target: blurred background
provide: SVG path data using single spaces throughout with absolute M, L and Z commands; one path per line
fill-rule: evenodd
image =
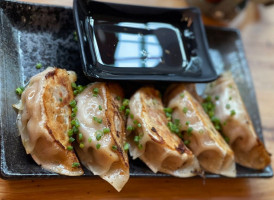
M 274 0 L 97 0 L 102 1 L 118 3 L 129 3 L 137 5 L 148 5 L 152 6 L 173 7 L 185 7 L 192 6 L 199 7 L 202 12 L 203 16 L 203 20 L 206 25 L 229 26 L 231 27 L 242 28 L 246 25 L 260 19 L 262 13 L 264 8 L 274 7 Z M 71 7 L 74 0 L 18 0 L 20 1 L 24 1 L 45 4 L 59 5 L 63 6 L 65 5 Z M 273 8 L 272 11 L 274 12 Z

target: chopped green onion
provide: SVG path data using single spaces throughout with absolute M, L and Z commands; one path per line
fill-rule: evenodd
M 76 113 L 72 113 L 71 116 L 72 118 L 76 117 Z
M 172 113 L 173 111 L 173 109 L 168 107 L 166 108 L 164 108 L 164 112 L 168 113 Z
M 124 146 L 124 150 L 127 151 L 128 150 L 130 145 L 128 144 L 130 143 L 125 143 Z
M 230 95 L 229 100 L 232 100 L 232 97 Z
M 79 133 L 78 136 L 79 141 L 82 141 L 83 137 L 83 134 L 81 133 Z
M 223 124 L 223 126 L 227 125 L 227 121 L 224 121 Z
M 101 140 L 102 134 L 101 133 L 97 133 L 96 138 L 97 141 Z
M 77 128 L 81 127 L 80 126 L 80 124 L 78 120 L 77 119 L 73 119 L 71 122 L 71 125 L 76 127 Z
M 42 64 L 41 63 L 37 63 L 36 65 L 36 69 L 41 69 L 42 68 Z
M 226 104 L 226 109 L 230 109 L 230 104 Z
M 184 113 L 186 114 L 188 110 L 188 108 L 186 107 L 184 107 L 183 110 Z
M 113 150 L 117 150 L 118 149 L 116 145 L 113 145 L 112 148 Z
M 24 87 L 19 87 L 15 90 L 18 95 L 21 95 L 23 93 L 24 89 Z
M 221 132 L 222 132 L 222 128 L 221 124 L 222 126 L 220 119 L 215 116 L 215 104 L 211 101 L 211 97 L 207 97 L 205 100 L 205 103 L 202 104 L 203 107 L 206 113 L 207 113 L 211 120 L 216 130 L 220 131 Z M 230 109 L 230 105 L 228 103 L 226 106 L 226 109 Z M 215 99 L 218 100 L 219 98 L 219 96 L 215 96 Z M 200 131 L 199 132 L 200 134 Z
M 134 117 L 134 115 L 132 114 L 130 114 L 130 118 L 133 119 Z
M 99 106 L 99 110 L 102 110 L 102 106 L 100 104 Z
M 78 85 L 77 88 L 80 94 L 85 88 L 85 87 L 81 85 Z
M 207 96 L 205 100 L 207 101 L 205 102 L 211 102 L 212 99 L 211 96 Z
M 74 162 L 72 165 L 72 167 L 79 167 L 80 165 L 80 163 L 78 162 Z
M 72 137 L 70 137 L 69 140 L 70 143 L 74 142 L 76 140 Z
M 103 128 L 103 133 L 105 134 L 110 132 L 110 129 L 108 128 Z
M 121 97 L 120 96 L 116 96 L 116 100 L 120 101 Z
M 73 108 L 75 108 L 76 104 L 77 104 L 75 100 L 73 100 L 68 104 Z
M 78 37 L 76 31 L 74 31 L 73 34 L 73 39 L 76 41 L 78 41 Z
M 137 125 L 139 128 L 142 127 L 142 126 L 139 122 Z
M 98 117 L 93 117 L 93 120 L 98 123 L 101 124 L 102 123 L 102 119 L 96 118 Z
M 230 115 L 233 116 L 237 113 L 236 112 L 235 110 L 231 110 L 231 111 Z
M 97 97 L 98 93 L 99 93 L 99 89 L 98 88 L 94 88 L 93 91 L 93 96 Z
M 79 146 L 81 149 L 84 148 L 84 144 L 82 143 L 81 142 Z
M 75 106 L 73 109 L 72 107 L 72 112 L 76 114 L 78 110 L 77 106 L 76 108 Z
M 127 117 L 130 113 L 130 109 L 127 108 L 125 112 L 125 114 Z
M 139 121 L 135 120 L 133 122 L 135 125 L 139 123 L 137 122 Z
M 127 126 L 127 131 L 131 132 L 134 128 L 131 126 Z
M 77 89 L 77 87 L 76 83 L 71 83 L 71 85 L 73 89 Z
M 174 121 L 175 125 L 179 126 L 180 124 L 180 120 L 179 119 L 175 119 Z
M 70 138 L 73 134 L 73 129 L 69 129 L 68 131 L 68 135 Z
M 59 101 L 62 102 L 64 100 L 61 98 L 59 98 Z
M 72 151 L 73 149 L 73 147 L 72 146 L 68 146 L 67 149 L 67 150 Z
M 210 118 L 214 116 L 214 111 L 212 110 L 211 109 L 208 113 L 208 114 Z
M 185 94 L 183 93 L 181 93 L 180 96 L 182 98 L 184 98 Z
M 124 99 L 122 105 L 126 107 L 129 105 L 129 99 Z
M 228 144 L 230 141 L 229 137 L 225 136 L 224 135 L 224 139 Z
M 119 107 L 119 111 L 121 112 L 121 111 L 125 110 L 125 105 L 124 107 L 123 105 Z
M 190 144 L 190 140 L 185 140 L 184 143 L 186 145 Z
M 215 127 L 216 130 L 219 131 L 221 130 L 221 128 L 219 124 L 216 124 Z
M 139 143 L 140 139 L 140 136 L 135 136 L 134 138 L 134 142 Z
M 189 120 L 188 122 L 187 120 L 185 124 L 188 126 L 190 124 Z
M 173 116 L 169 113 L 166 113 L 167 120 L 170 121 L 171 121 L 172 117 Z
M 215 96 L 215 100 L 219 100 L 219 96 Z
M 71 122 L 71 125 L 74 126 L 77 124 L 77 119 L 73 119 Z M 76 125 L 76 127 L 77 127 L 77 126 Z
M 90 136 L 88 139 L 89 144 L 90 143 L 92 142 L 92 138 Z
M 188 127 L 187 132 L 187 133 L 190 137 L 193 130 L 193 128 L 192 127 Z
M 181 132 L 180 132 L 176 134 L 181 138 L 182 140 L 183 138 L 183 136 Z
M 143 147 L 143 145 L 139 143 L 138 146 L 139 149 L 142 149 Z
M 211 116 L 211 121 L 215 124 L 220 124 L 220 119 L 214 116 L 212 118 Z
M 168 121 L 168 126 L 171 132 L 178 134 L 180 133 L 179 127 L 181 126 L 178 124 L 173 123 L 170 121 L 169 123 Z
M 209 110 L 213 110 L 214 108 L 214 104 L 212 103 L 208 103 L 207 106 L 208 111 Z
M 165 113 L 167 118 L 171 119 L 172 115 L 173 114 L 167 112 Z
M 79 92 L 78 90 L 74 90 L 73 93 L 75 97 Z
M 93 96 L 96 97 L 97 97 L 99 92 L 99 88 L 93 88 Z
M 97 143 L 96 145 L 96 149 L 99 149 L 101 146 L 101 144 Z
M 83 91 L 86 87 L 87 86 L 78 85 L 77 87 L 76 83 L 72 83 L 71 85 L 73 89 L 73 92 L 74 96 L 75 96 Z
M 72 129 L 73 129 L 73 133 L 75 133 L 75 134 L 79 132 L 78 128 L 75 126 L 73 126 Z

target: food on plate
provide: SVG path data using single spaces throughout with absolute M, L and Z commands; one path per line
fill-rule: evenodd
M 243 166 L 255 169 L 263 169 L 270 164 L 270 156 L 256 134 L 237 87 L 230 73 L 225 73 L 216 81 L 208 84 L 205 92 L 206 98 L 204 99 L 197 95 L 195 84 L 172 84 L 167 89 L 164 98 L 166 108 L 163 107 L 159 91 L 151 87 L 143 87 L 136 91 L 130 100 L 124 98 L 123 89 L 116 83 L 95 82 L 85 87 L 75 85 L 76 77 L 75 72 L 49 67 L 44 71 L 32 77 L 26 88 L 20 87 L 16 89 L 16 93 L 22 97 L 18 104 L 12 105 L 18 110 L 17 124 L 26 153 L 31 155 L 36 163 L 48 171 L 70 176 L 79 176 L 83 174 L 81 165 L 74 151 L 75 148 L 82 164 L 94 174 L 99 176 L 108 182 L 119 192 L 129 179 L 129 163 L 127 153 L 128 149 L 133 159 L 140 158 L 154 173 L 161 172 L 180 177 L 189 177 L 203 174 L 203 170 L 213 173 L 231 177 L 236 177 L 235 161 Z
M 214 127 L 209 118 L 198 101 L 194 97 L 196 92 L 194 84 L 174 84 L 168 88 L 165 96 L 167 105 L 166 114 L 170 119 L 169 126 L 172 132 L 180 136 L 197 158 L 202 168 L 207 171 L 213 173 L 231 177 L 235 177 L 236 173 L 234 157 L 234 154 L 226 142 Z
M 17 123 L 20 135 L 27 154 L 31 154 L 32 157 L 37 164 L 50 171 L 65 175 L 74 176 L 78 176 L 83 174 L 80 164 L 73 150 L 69 148 L 71 146 L 67 132 L 68 132 L 71 126 L 70 121 L 71 117 L 71 108 L 69 105 L 70 101 L 73 100 L 73 93 L 71 83 L 76 81 L 76 75 L 74 72 L 56 68 L 49 67 L 44 71 L 36 75 L 31 78 L 28 85 L 22 93 L 20 102 L 13 106 L 18 110 Z
M 168 121 L 163 110 L 164 109 L 161 100 L 159 91 L 151 87 L 142 87 L 132 96 L 129 102 L 129 108 L 130 112 L 127 123 L 127 131 L 128 133 L 127 138 L 130 145 L 129 150 L 133 159 L 139 158 L 155 173 L 159 171 L 168 174 L 179 177 L 187 177 L 194 176 L 201 173 L 200 167 L 196 157 L 193 154 L 185 145 L 179 137 L 170 131 L 167 125 Z
M 125 125 L 125 117 L 123 113 L 118 110 L 122 105 L 123 92 L 121 87 L 117 84 L 113 83 L 101 83 L 97 82 L 89 85 L 81 94 L 77 95 L 75 99 L 77 103 L 77 113 L 76 117 L 80 125 L 79 128 L 79 134 L 77 138 L 79 145 L 76 145 L 76 150 L 82 164 L 96 175 L 98 175 L 111 184 L 119 192 L 129 179 L 129 165 L 127 153 L 123 146 L 126 144 Z
M 219 79 L 214 82 L 209 84 L 206 90 L 207 99 L 213 101 L 213 106 L 210 106 L 213 110 L 216 118 L 220 121 L 221 131 L 226 138 L 235 154 L 235 158 L 236 162 L 243 166 L 255 169 L 263 169 L 270 164 L 270 155 L 266 150 L 263 144 L 259 139 L 255 131 L 251 120 L 245 107 L 243 100 L 242 100 L 237 86 L 230 72 L 225 72 Z

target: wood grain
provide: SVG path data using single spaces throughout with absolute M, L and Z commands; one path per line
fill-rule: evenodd
M 1 199 L 60 199 L 115 199 L 119 198 L 130 199 L 137 199 L 141 198 L 146 199 L 220 199 L 224 200 L 233 199 L 251 199 L 274 200 L 274 178 L 264 179 L 259 178 L 233 179 L 224 178 L 220 179 L 209 179 L 203 180 L 199 178 L 189 179 L 167 178 L 131 178 L 122 191 L 118 193 L 108 184 L 104 181 L 98 178 L 69 178 L 67 179 L 19 180 L 13 181 L 0 180 L 0 195 Z M 260 111 L 266 145 L 269 152 L 274 153 L 274 72 L 274 7 L 262 8 L 253 5 L 247 13 L 245 18 L 236 26 L 240 27 L 248 61 L 252 74 L 257 95 Z M 134 2 L 147 4 L 154 3 L 160 4 L 166 6 L 183 6 L 184 2 L 179 0 L 171 0 L 167 1 L 159 0 L 141 0 Z M 27 0 L 33 2 L 54 4 L 72 6 L 72 0 L 61 0 L 57 1 L 50 0 Z M 124 2 L 130 0 L 119 0 Z M 272 158 L 272 167 L 274 163 Z

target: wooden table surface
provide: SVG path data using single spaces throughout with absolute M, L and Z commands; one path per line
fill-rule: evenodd
M 116 192 L 109 184 L 99 178 L 65 178 L 67 179 L 17 180 L 9 181 L 0 179 L 0 198 L 4 200 L 9 199 L 50 199 L 67 199 L 93 199 L 97 198 L 108 199 L 122 198 L 131 199 L 143 198 L 148 199 L 158 199 L 162 198 L 175 199 L 232 199 L 253 199 L 274 200 L 274 178 L 263 179 L 259 178 L 253 178 L 231 179 L 226 178 L 216 179 L 209 179 L 203 180 L 199 178 L 191 179 L 167 178 L 131 178 L 120 193 Z M 248 61 L 252 74 L 257 95 L 263 128 L 264 137 L 268 151 L 273 154 L 274 152 L 274 50 L 274 6 L 264 8 L 250 5 L 245 14 L 241 19 L 241 23 L 235 23 L 240 27 Z M 184 2 L 180 0 L 135 0 L 139 4 L 156 4 L 166 6 L 183 6 Z M 72 0 L 27 0 L 27 1 L 72 6 Z M 132 0 L 119 0 L 123 2 L 135 2 Z M 274 162 L 272 158 L 272 167 Z

